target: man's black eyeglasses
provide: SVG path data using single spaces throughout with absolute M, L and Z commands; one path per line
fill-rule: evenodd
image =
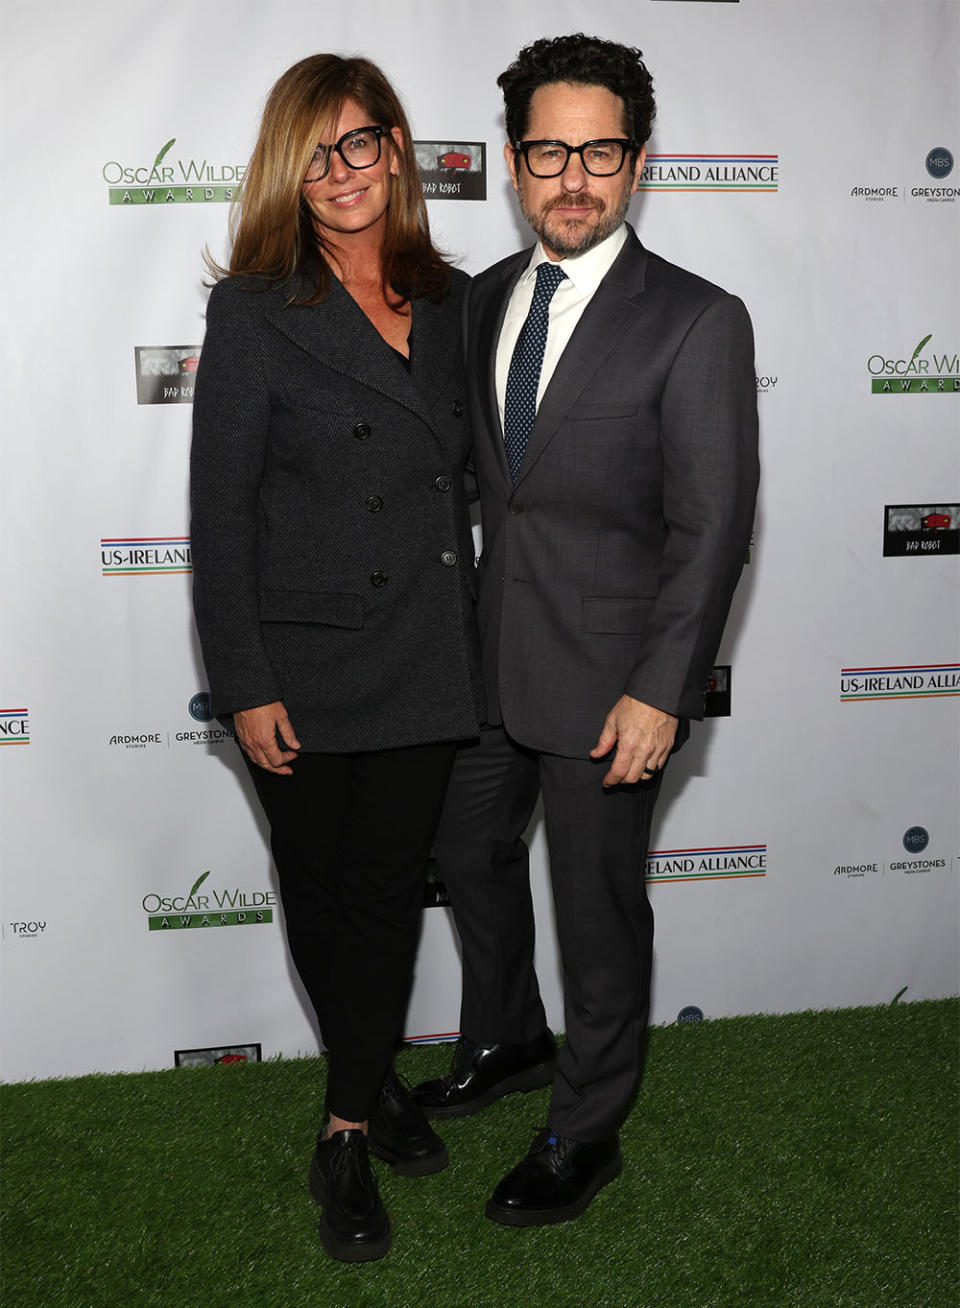
M 544 178 L 560 176 L 567 166 L 571 154 L 579 155 L 585 171 L 594 176 L 612 176 L 619 172 L 632 145 L 628 139 L 620 138 L 589 140 L 576 147 L 559 140 L 528 140 L 515 143 L 512 148 L 524 158 L 527 168 L 533 176 Z

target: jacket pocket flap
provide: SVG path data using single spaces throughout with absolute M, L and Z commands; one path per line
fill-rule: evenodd
M 361 629 L 364 625 L 364 609 L 361 595 L 346 593 L 268 590 L 261 593 L 260 606 L 260 617 L 263 622 L 315 623 L 351 629 Z
M 597 596 L 582 598 L 582 628 L 588 632 L 619 634 L 639 633 L 644 630 L 654 597 L 610 597 Z

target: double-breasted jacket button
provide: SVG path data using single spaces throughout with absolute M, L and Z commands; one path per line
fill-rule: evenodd
M 441 552 L 440 561 L 444 566 L 450 567 L 455 565 L 457 561 L 457 555 L 455 551 L 449 550 Z
M 369 512 L 374 513 L 379 512 L 383 506 L 383 502 L 382 498 L 376 495 L 372 495 L 367 498 L 365 502 L 365 507 Z
M 458 418 L 462 417 L 463 411 L 463 405 L 461 399 L 454 399 L 451 406 L 453 415 Z
M 508 511 L 510 515 L 517 516 L 524 512 L 524 506 L 522 502 L 518 500 L 511 500 L 508 505 Z
M 366 422 L 360 421 L 354 426 L 352 434 L 357 440 L 365 440 L 371 435 L 371 428 Z
M 388 577 L 386 573 L 382 571 L 375 571 L 370 577 L 371 584 L 376 587 L 382 587 L 387 583 Z
M 450 490 L 453 484 L 451 476 L 442 475 L 437 477 L 434 484 L 437 491 L 442 492 L 446 492 Z

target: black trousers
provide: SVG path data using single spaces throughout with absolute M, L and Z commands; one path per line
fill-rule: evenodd
M 645 887 L 645 861 L 659 780 L 605 791 L 600 782 L 610 763 L 540 754 L 514 743 L 501 727 L 482 731 L 479 743 L 465 745 L 457 756 L 435 844 L 439 873 L 448 890 L 463 950 L 462 1032 L 480 1043 L 525 1042 L 543 1032 L 546 1022 L 534 968 L 535 927 L 529 880 L 528 852 L 522 837 L 542 791 L 563 983 L 566 1042 L 559 1053 L 548 1122 L 557 1133 L 585 1142 L 607 1139 L 616 1132 L 630 1103 L 642 1064 L 649 1004 L 654 919 Z
M 271 847 L 277 870 L 291 956 L 316 1012 L 328 1057 L 327 1107 L 330 1113 L 350 1121 L 365 1121 L 375 1108 L 380 1087 L 402 1033 L 419 934 L 425 868 L 457 745 L 444 743 L 353 754 L 302 754 L 292 763 L 293 776 L 276 776 L 246 761 L 271 828 Z

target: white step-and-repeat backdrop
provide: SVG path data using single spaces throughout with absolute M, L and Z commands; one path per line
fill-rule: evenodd
M 35 0 L 7 5 L 5 26 L 4 409 L 0 761 L 3 791 L 3 1076 L 17 1078 L 158 1067 L 218 1056 L 313 1052 L 318 1038 L 286 956 L 268 847 L 232 742 L 209 716 L 191 616 L 187 470 L 193 377 L 204 334 L 203 245 L 225 258 L 228 203 L 241 180 L 267 90 L 286 66 L 319 49 L 367 54 L 383 66 L 408 103 L 438 243 L 474 272 L 528 241 L 506 180 L 498 74 L 530 39 L 587 29 L 644 48 L 661 105 L 644 184 L 631 215 L 648 247 L 742 295 L 755 319 L 764 480 L 755 536 L 714 678 L 710 717 L 670 767 L 646 873 L 658 921 L 653 1021 L 936 997 L 957 991 L 960 304 L 959 9 L 955 0 L 594 0 L 470 0 L 166 0 L 96 0 L 76 7 Z M 447 909 L 429 906 L 407 1032 L 413 1039 L 453 1034 L 458 1024 L 459 960 Z M 544 986 L 554 1026 L 562 1016 L 542 830 L 532 831 Z

